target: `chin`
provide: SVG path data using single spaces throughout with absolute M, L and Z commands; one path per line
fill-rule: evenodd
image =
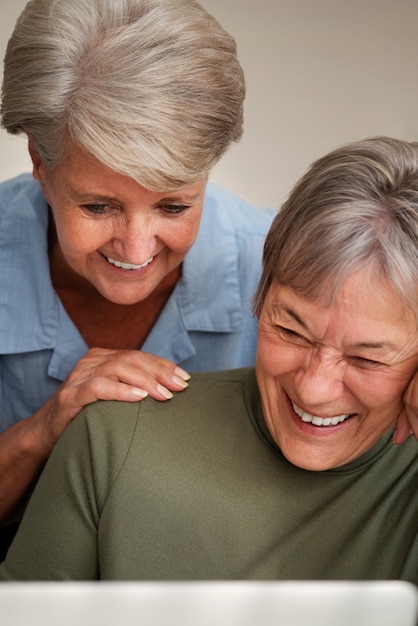
M 102 290 L 97 288 L 103 298 L 112 303 L 116 305 L 126 306 L 131 305 L 137 304 L 145 299 L 149 296 L 149 292 L 140 291 L 142 292 L 129 290 L 123 291 L 119 291 L 115 289 L 107 288 Z
M 106 299 L 113 303 L 113 304 L 121 306 L 131 306 L 135 305 L 144 300 L 146 296 L 136 297 L 130 297 L 128 296 L 124 297 L 120 296 L 122 297 L 107 297 Z
M 302 451 L 286 450 L 285 448 L 281 448 L 282 453 L 289 462 L 298 468 L 309 471 L 324 471 L 335 468 L 345 463 L 331 460 L 329 454 L 315 454 L 313 450 L 307 451 Z

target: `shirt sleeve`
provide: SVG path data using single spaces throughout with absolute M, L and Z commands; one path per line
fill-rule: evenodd
M 104 403 L 98 402 L 85 408 L 67 429 L 55 447 L 30 500 L 17 534 L 0 569 L 0 580 L 100 580 L 100 560 L 97 537 L 100 517 L 110 489 L 126 456 L 135 427 L 136 419 L 119 423 L 113 402 Z

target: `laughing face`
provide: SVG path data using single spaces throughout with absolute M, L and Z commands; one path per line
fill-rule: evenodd
M 154 291 L 165 277 L 178 268 L 197 237 L 202 211 L 206 181 L 202 181 L 178 191 L 163 193 L 150 191 L 128 177 L 112 171 L 73 144 L 69 143 L 65 158 L 58 166 L 51 170 L 46 169 L 32 145 L 31 152 L 34 176 L 39 180 L 44 194 L 53 214 L 61 254 L 73 272 L 87 280 L 105 298 L 117 304 L 132 304 L 142 301 Z
M 306 299 L 289 287 L 274 282 L 270 287 L 260 314 L 258 347 L 256 369 L 266 423 L 273 438 L 289 461 L 302 468 L 317 471 L 338 467 L 353 460 L 371 448 L 393 426 L 402 406 L 402 395 L 418 364 L 418 347 L 416 317 L 405 305 L 389 283 L 376 277 L 370 282 L 370 272 L 364 269 L 353 273 L 345 282 L 333 304 L 323 300 Z

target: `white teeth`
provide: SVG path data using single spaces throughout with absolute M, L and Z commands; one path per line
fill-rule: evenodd
M 304 411 L 292 402 L 293 409 L 302 420 L 302 421 L 307 423 L 311 423 L 316 426 L 324 426 L 324 427 L 332 425 L 334 426 L 342 422 L 348 418 L 350 414 L 337 415 L 337 416 L 322 418 L 321 417 L 312 415 Z
M 109 257 L 106 257 L 109 263 L 110 263 L 119 268 L 121 268 L 127 270 L 136 270 L 141 269 L 145 267 L 153 261 L 154 257 L 152 257 L 149 259 L 144 263 L 140 265 L 136 265 L 132 264 L 124 263 L 115 260 Z

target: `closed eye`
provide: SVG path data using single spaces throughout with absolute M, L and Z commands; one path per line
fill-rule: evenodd
M 357 367 L 368 369 L 377 368 L 375 367 L 383 366 L 384 364 L 378 361 L 377 361 L 370 359 L 365 358 L 363 357 L 353 356 L 348 359 Z
M 279 325 L 280 326 L 276 326 L 277 330 L 284 340 L 289 342 L 301 344 L 309 344 L 309 341 L 304 337 L 295 331 L 283 326 Z

